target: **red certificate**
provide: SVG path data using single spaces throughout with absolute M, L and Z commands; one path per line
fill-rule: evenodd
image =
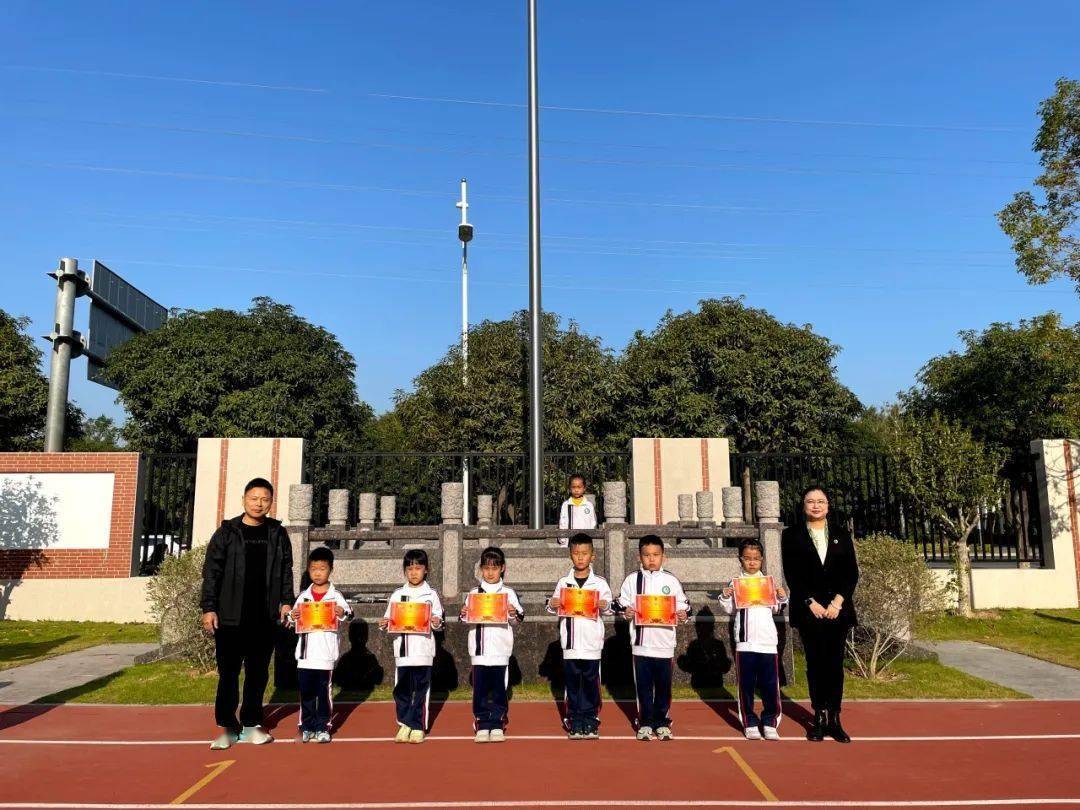
M 507 624 L 509 617 L 508 595 L 504 593 L 490 593 L 480 592 L 468 594 L 467 602 L 466 622 L 472 624 Z
M 390 633 L 409 634 L 429 634 L 431 622 L 431 605 L 424 602 L 402 602 L 396 601 L 390 603 L 390 610 L 389 623 L 387 628 Z
M 336 613 L 337 603 L 331 599 L 317 602 L 313 601 L 301 603 L 299 607 L 300 614 L 296 623 L 295 632 L 299 634 L 320 631 L 327 631 L 336 632 L 338 628 L 338 621 Z
M 677 623 L 677 613 L 675 595 L 656 595 L 640 594 L 636 596 L 635 623 L 640 626 L 669 626 L 674 627 Z
M 773 607 L 778 604 L 774 580 L 770 575 L 761 577 L 737 577 L 732 582 L 734 593 L 735 605 L 737 609 L 759 606 Z
M 578 617 L 595 619 L 599 617 L 599 591 L 590 589 L 576 588 L 561 588 L 558 612 L 559 617 Z

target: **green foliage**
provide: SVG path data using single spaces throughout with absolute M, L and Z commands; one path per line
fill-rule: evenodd
M 209 671 L 215 665 L 214 640 L 202 630 L 200 600 L 202 580 L 202 571 L 206 550 L 204 545 L 178 556 L 166 557 L 157 574 L 151 579 L 148 590 L 151 613 L 160 628 L 161 643 L 170 652 L 201 672 Z
M 1032 283 L 1041 284 L 1059 276 L 1074 280 L 1080 293 L 1080 240 L 1075 229 L 1080 212 L 1080 81 L 1061 78 L 1056 82 L 1054 95 L 1040 103 L 1039 112 L 1042 123 L 1033 145 L 1034 151 L 1039 152 L 1043 173 L 1033 181 L 1042 193 L 1043 201 L 1039 202 L 1031 192 L 1025 191 L 1016 194 L 1013 199 L 998 215 L 999 224 L 1012 241 L 1018 270 Z
M 874 534 L 855 541 L 859 566 L 859 581 L 855 595 L 861 625 L 852 629 L 847 647 L 857 675 L 870 679 L 880 678 L 907 648 L 911 640 L 911 631 L 921 610 L 942 609 L 948 597 L 948 587 L 940 584 L 926 565 L 921 553 L 915 546 L 885 534 Z
M 13 316 L 0 309 L 0 451 L 39 451 L 43 449 L 48 393 L 48 381 L 41 372 L 42 352 L 27 331 L 30 323 L 28 318 Z M 81 435 L 82 412 L 74 405 L 69 403 L 66 416 L 66 436 L 69 441 L 76 439 Z
M 444 357 L 415 378 L 413 392 L 397 392 L 395 410 L 410 450 L 443 451 L 521 452 L 527 445 L 526 403 L 528 396 L 528 315 L 521 311 L 508 321 L 484 321 L 469 331 L 468 385 L 462 383 L 462 360 L 459 346 L 452 347 Z M 554 313 L 543 313 L 543 395 L 546 447 L 551 452 L 612 448 L 610 440 L 616 425 L 616 405 L 623 387 L 617 362 L 599 340 L 582 333 L 572 321 L 565 330 Z
M 981 333 L 966 331 L 960 335 L 966 347 L 962 350 L 931 359 L 919 372 L 918 385 L 903 398 L 909 409 L 923 415 L 936 412 L 967 427 L 978 440 L 1018 455 L 1027 453 L 1032 439 L 1080 435 L 1080 324 L 1063 327 L 1060 316 L 1053 312 L 1013 324 L 995 323 Z
M 1003 486 L 998 474 L 1005 460 L 1004 451 L 986 446 L 975 438 L 968 429 L 935 413 L 925 418 L 912 415 L 895 415 L 890 421 L 888 435 L 890 454 L 893 461 L 894 485 L 898 493 L 913 505 L 918 515 L 941 528 L 952 544 L 957 574 L 958 608 L 967 615 L 971 612 L 969 580 L 970 566 L 967 550 L 967 539 L 977 523 L 981 506 L 1001 499 Z
M 168 452 L 193 451 L 199 437 L 302 437 L 325 451 L 364 449 L 365 429 L 373 414 L 356 396 L 354 359 L 332 334 L 296 315 L 291 307 L 256 297 L 247 313 L 221 309 L 187 312 L 168 320 L 164 327 L 139 335 L 111 353 L 108 374 L 120 386 L 120 400 L 129 414 L 122 433 L 135 450 Z
M 120 427 L 109 417 L 105 415 L 100 415 L 96 417 L 84 419 L 82 425 L 82 435 L 72 440 L 68 449 L 81 452 L 113 452 L 125 450 Z
M 833 362 L 840 349 L 807 326 L 783 324 L 763 310 L 750 308 L 734 298 L 702 300 L 698 311 L 674 315 L 669 312 L 651 334 L 637 332 L 620 361 L 626 380 L 625 404 L 619 426 L 623 438 L 634 436 L 728 436 L 739 451 L 821 452 L 837 449 L 851 421 L 862 409 L 855 395 L 837 381 Z

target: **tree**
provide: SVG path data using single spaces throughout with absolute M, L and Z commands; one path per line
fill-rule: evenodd
M 103 415 L 91 418 L 84 418 L 82 425 L 82 435 L 71 442 L 69 449 L 73 451 L 90 452 L 114 452 L 124 450 L 121 427 L 117 425 L 111 417 Z
M 937 414 L 923 418 L 909 415 L 896 415 L 890 422 L 888 436 L 893 465 L 895 488 L 915 509 L 916 513 L 941 529 L 950 542 L 956 571 L 959 613 L 971 616 L 970 565 L 967 540 L 978 522 L 981 508 L 1001 498 L 1003 487 L 998 475 L 1005 458 L 1005 452 L 987 446 L 973 437 L 968 429 Z
M 1027 455 L 1031 439 L 1080 435 L 1080 324 L 1063 326 L 1059 315 L 1051 312 L 1014 325 L 996 322 L 982 332 L 966 331 L 959 334 L 966 348 L 930 360 L 918 373 L 918 385 L 903 398 L 909 410 L 924 415 L 936 412 L 965 426 L 978 440 L 1017 456 Z
M 764 310 L 748 308 L 738 299 L 702 300 L 698 311 L 674 315 L 669 312 L 651 334 L 636 333 L 621 360 L 627 391 L 620 428 L 624 436 L 729 436 L 739 451 L 821 452 L 836 449 L 850 423 L 863 409 L 854 394 L 838 382 L 833 362 L 840 349 L 810 328 L 781 323 Z
M 1077 220 L 1080 215 L 1080 81 L 1059 78 L 1053 95 L 1038 106 L 1042 124 L 1034 141 L 1033 150 L 1039 153 L 1043 173 L 1034 181 L 1044 199 L 1040 203 L 1030 191 L 1019 192 L 998 215 L 999 224 L 1012 241 L 1018 270 L 1033 284 L 1042 284 L 1056 277 L 1072 278 L 1080 293 L 1080 240 L 1076 231 Z
M 0 451 L 39 451 L 43 449 L 48 395 L 48 381 L 40 371 L 43 354 L 27 331 L 30 322 L 28 318 L 13 316 L 0 309 Z M 81 433 L 82 412 L 70 402 L 67 406 L 65 436 L 70 441 L 78 438 Z
M 111 353 L 107 373 L 120 388 L 119 398 L 129 415 L 122 432 L 133 450 L 170 452 L 193 451 L 199 437 L 277 436 L 306 438 L 322 451 L 364 450 L 364 430 L 372 415 L 370 407 L 358 400 L 355 384 L 355 360 L 332 334 L 296 315 L 291 307 L 256 297 L 247 313 L 221 309 L 184 312 L 156 330 L 141 334 Z
M 518 312 L 509 320 L 483 322 L 469 330 L 468 385 L 463 384 L 461 349 L 453 345 L 439 361 L 421 373 L 414 381 L 413 392 L 397 392 L 395 410 L 410 449 L 448 452 L 471 451 L 520 453 L 527 446 L 528 350 L 528 321 L 526 312 Z M 543 399 L 546 449 L 551 452 L 606 449 L 619 449 L 610 442 L 616 423 L 616 405 L 621 393 L 619 368 L 612 354 L 596 339 L 580 331 L 572 321 L 565 330 L 555 313 L 543 313 Z

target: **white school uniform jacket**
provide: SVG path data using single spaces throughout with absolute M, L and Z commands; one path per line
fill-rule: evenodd
M 600 660 L 605 636 L 604 624 L 602 616 L 611 613 L 610 605 L 612 598 L 610 587 L 605 579 L 595 574 L 590 566 L 588 577 L 583 588 L 600 591 L 599 600 L 608 602 L 608 609 L 600 611 L 601 615 L 594 619 L 575 617 L 564 617 L 559 620 L 560 630 L 560 640 L 564 659 Z M 558 599 L 560 591 L 564 588 L 578 588 L 573 569 L 557 583 L 551 599 Z M 547 609 L 549 613 L 557 614 L 557 610 L 551 608 L 549 603 Z
M 567 531 L 571 534 L 579 530 L 592 530 L 597 527 L 596 506 L 583 496 L 581 505 L 575 505 L 572 499 L 568 499 L 563 502 L 560 509 L 559 528 Z M 569 542 L 569 536 L 559 537 L 559 544 L 566 547 Z
M 621 606 L 633 612 L 638 594 L 661 595 L 674 595 L 677 610 L 689 610 L 689 603 L 680 581 L 672 574 L 663 569 L 653 572 L 641 568 L 638 572 L 628 575 L 622 585 L 618 601 Z M 639 627 L 631 620 L 632 655 L 661 658 L 674 658 L 676 645 L 676 628 L 663 626 Z
M 750 652 L 776 654 L 778 639 L 774 616 L 787 601 L 786 595 L 775 607 L 758 606 L 736 610 L 734 606 L 734 595 L 726 598 L 721 595 L 719 602 L 727 614 L 735 613 L 734 630 L 737 652 Z M 755 575 L 749 575 L 744 572 L 740 575 L 746 577 L 752 576 L 763 577 L 762 572 L 758 571 Z
M 509 607 L 517 611 L 519 618 L 505 625 L 470 625 L 467 641 L 472 666 L 507 666 L 512 653 L 514 640 L 512 626 L 524 618 L 524 611 L 514 590 L 500 581 L 494 584 L 481 581 L 469 593 L 507 593 Z
M 432 666 L 436 648 L 434 635 L 429 631 L 427 635 L 413 634 L 393 634 L 393 649 L 397 666 Z M 403 601 L 416 601 L 425 602 L 431 605 L 431 615 L 433 620 L 437 617 L 442 620 L 444 612 L 438 593 L 425 581 L 418 586 L 405 585 L 394 591 L 388 602 Z M 388 604 L 383 618 L 390 618 L 390 605 Z
M 339 654 L 339 638 L 337 632 L 323 631 L 316 631 L 299 635 L 295 653 L 298 669 L 334 670 Z M 346 599 L 331 583 L 320 601 L 334 602 L 345 610 L 344 622 L 352 619 L 353 613 Z M 294 608 L 305 602 L 316 601 L 310 585 L 299 596 L 294 604 Z

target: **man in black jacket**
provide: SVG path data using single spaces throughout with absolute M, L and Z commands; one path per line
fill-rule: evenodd
M 215 750 L 228 748 L 239 740 L 259 744 L 271 742 L 273 738 L 263 729 L 263 697 L 267 683 L 277 624 L 285 618 L 295 601 L 291 543 L 280 522 L 267 516 L 273 502 L 273 487 L 267 480 L 256 477 L 245 486 L 242 515 L 222 522 L 210 540 L 204 565 L 201 601 L 203 629 L 215 636 L 216 659 L 219 676 L 215 707 L 216 721 L 223 731 L 210 745 Z M 239 678 L 241 666 L 245 673 L 243 699 L 238 722 L 236 712 L 239 699 Z

